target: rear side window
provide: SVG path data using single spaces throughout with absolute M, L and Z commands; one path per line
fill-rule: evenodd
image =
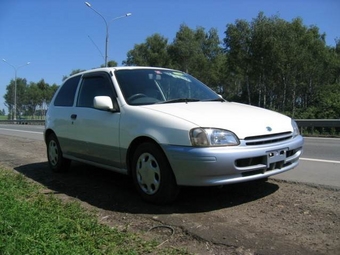
M 56 98 L 54 102 L 54 105 L 57 106 L 73 106 L 75 95 L 78 84 L 81 77 L 82 76 L 78 75 L 66 81 L 60 89 Z

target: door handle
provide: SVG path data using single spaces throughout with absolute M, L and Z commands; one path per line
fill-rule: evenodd
M 71 119 L 75 120 L 77 118 L 77 114 L 72 114 L 71 117 Z

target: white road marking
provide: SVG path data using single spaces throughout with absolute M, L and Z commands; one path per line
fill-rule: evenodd
M 20 130 L 10 129 L 0 128 L 0 130 L 11 131 L 21 132 L 26 133 L 41 134 L 43 134 L 43 132 L 28 131 L 24 130 Z
M 340 161 L 328 160 L 319 159 L 307 158 L 300 158 L 300 160 L 311 161 L 320 162 L 327 163 L 331 163 L 340 164 Z

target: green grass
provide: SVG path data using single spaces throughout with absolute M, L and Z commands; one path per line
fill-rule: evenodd
M 62 254 L 146 254 L 150 253 L 155 254 L 187 254 L 186 251 L 173 248 L 165 248 L 161 249 L 156 242 L 145 241 L 137 235 L 120 231 L 105 225 L 99 224 L 95 215 L 85 210 L 77 202 L 66 203 L 51 194 L 46 195 L 41 192 L 42 186 L 32 183 L 22 175 L 7 169 L 0 168 L 0 255 L 33 254 L 55 255 Z

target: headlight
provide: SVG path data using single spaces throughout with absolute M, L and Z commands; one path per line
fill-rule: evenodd
M 220 129 L 208 128 L 195 128 L 190 131 L 190 136 L 191 142 L 193 146 L 199 146 L 203 147 L 214 146 L 232 146 L 239 145 L 239 141 L 235 134 L 229 131 Z
M 299 135 L 300 135 L 299 127 L 298 126 L 296 122 L 292 119 L 291 122 L 293 129 L 293 137 L 295 137 Z

